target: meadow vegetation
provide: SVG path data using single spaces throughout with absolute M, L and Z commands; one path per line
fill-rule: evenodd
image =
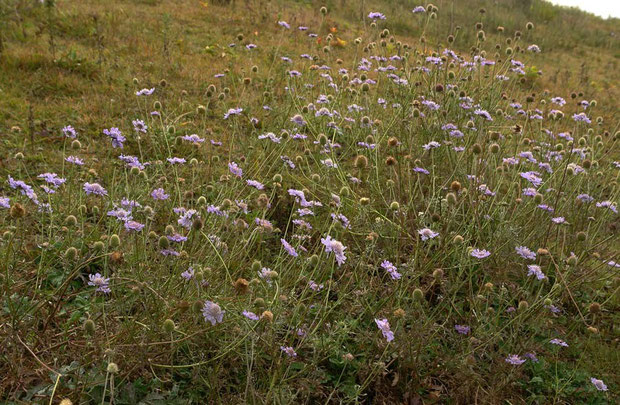
M 0 399 L 7 403 L 185 404 L 190 403 L 459 403 L 613 403 L 618 401 L 618 317 L 620 132 L 618 126 L 618 19 L 606 20 L 537 0 L 475 1 L 342 0 L 324 1 L 5 0 L 0 3 L 0 322 Z

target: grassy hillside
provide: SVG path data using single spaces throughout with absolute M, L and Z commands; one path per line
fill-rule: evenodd
M 618 121 L 620 23 L 534 0 L 416 2 L 403 0 L 266 1 L 114 0 L 49 1 L 7 0 L 0 2 L 0 283 L 2 292 L 0 316 L 0 399 L 10 403 L 282 403 L 612 403 L 618 400 L 618 255 L 620 140 Z

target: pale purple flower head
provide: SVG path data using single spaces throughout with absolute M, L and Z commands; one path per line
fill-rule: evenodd
M 87 195 L 94 194 L 94 195 L 105 196 L 108 194 L 107 192 L 100 184 L 96 183 L 90 183 L 86 182 L 85 184 L 84 182 L 83 188 Z
M 147 89 L 148 88 L 144 88 L 136 92 L 136 96 L 147 96 L 153 94 L 153 93 L 155 90 L 155 88 Z
M 132 231 L 137 232 L 141 231 L 144 227 L 145 225 L 133 220 L 129 220 L 125 222 L 124 226 L 127 231 Z
M 167 200 L 170 196 L 167 194 L 165 192 L 163 188 L 156 188 L 158 189 L 154 189 L 151 194 L 151 197 L 156 200 Z
M 250 311 L 244 310 L 242 313 L 246 318 L 251 320 L 255 321 L 259 320 L 259 316 L 256 314 Z
M 334 253 L 339 267 L 346 261 L 346 257 L 344 251 L 346 248 L 342 243 L 332 238 L 329 235 L 325 238 L 321 238 L 321 241 L 325 247 L 325 251 L 328 253 Z
M 603 381 L 604 380 L 593 378 L 595 377 L 591 377 L 590 382 L 595 386 L 597 390 L 602 391 L 607 391 L 608 389 L 606 385 Z
M 74 156 L 69 156 L 65 158 L 65 162 L 66 161 L 73 164 L 78 165 L 80 166 L 84 164 L 83 160 L 78 157 Z
M 459 333 L 465 335 L 469 334 L 470 330 L 470 327 L 466 325 L 457 325 L 459 324 L 455 325 L 455 330 Z
M 516 253 L 525 259 L 534 260 L 536 259 L 536 253 L 532 251 L 528 248 L 524 246 L 517 246 L 516 248 L 515 246 Z
M 100 273 L 95 273 L 97 274 L 92 275 L 94 274 L 89 275 L 89 280 L 88 285 L 97 287 L 95 292 L 102 292 L 106 294 L 111 292 L 110 288 L 109 287 L 109 278 L 107 278 L 103 277 Z
M 75 139 L 77 137 L 77 133 L 75 129 L 70 125 L 68 125 L 64 127 L 63 126 L 62 131 L 63 135 L 69 138 Z
M 375 20 L 384 20 L 386 19 L 385 15 L 379 12 L 371 12 L 368 14 L 368 18 Z
M 234 175 L 240 178 L 242 177 L 243 173 L 242 169 L 234 162 L 229 162 L 228 165 L 229 171 Z
M 568 344 L 564 341 L 560 339 L 556 338 L 550 340 L 550 343 L 556 345 L 563 347 L 568 347 Z
M 0 208 L 4 208 L 9 209 L 10 207 L 10 201 L 8 197 L 0 197 Z
M 103 133 L 111 139 L 113 148 L 123 148 L 123 142 L 125 142 L 126 138 L 122 135 L 121 131 L 116 127 L 111 127 L 113 128 L 103 130 Z
M 293 348 L 294 347 L 286 346 L 281 346 L 280 349 L 290 357 L 296 357 L 297 355 L 297 354 Z
M 440 234 L 436 232 L 435 232 L 428 228 L 424 228 L 417 231 L 420 236 L 422 241 L 424 241 L 435 238 Z
M 281 238 L 281 242 L 284 248 L 290 256 L 297 257 L 298 257 L 298 253 L 296 251 L 293 247 L 293 246 L 288 243 L 284 238 Z
M 526 362 L 526 360 L 525 359 L 521 359 L 518 355 L 514 354 L 512 355 L 510 355 L 504 360 L 508 363 L 514 365 L 520 365 Z
M 484 249 L 473 249 L 470 254 L 473 257 L 480 259 L 486 258 L 486 257 L 490 256 L 491 253 L 488 251 Z
M 540 266 L 536 265 L 528 265 L 528 274 L 526 275 L 530 276 L 535 275 L 538 280 L 542 280 L 546 278 L 545 274 L 541 270 Z
M 188 269 L 181 274 L 181 277 L 187 281 L 191 280 L 192 279 L 194 275 L 194 271 L 193 267 L 189 267 Z
M 246 181 L 247 185 L 251 186 L 259 190 L 260 190 L 264 189 L 264 185 L 261 183 L 255 180 L 248 180 Z
M 379 319 L 375 318 L 375 323 L 376 321 L 377 326 L 381 331 L 384 337 L 386 338 L 387 342 L 391 342 L 394 338 L 394 333 L 391 331 L 389 323 L 387 319 Z
M 403 276 L 397 271 L 397 267 L 389 261 L 385 260 L 381 263 L 381 267 L 389 273 L 393 280 L 397 280 L 401 278 Z
M 211 301 L 206 301 L 202 309 L 202 313 L 206 322 L 210 322 L 214 327 L 218 323 L 222 323 L 224 312 L 219 305 Z

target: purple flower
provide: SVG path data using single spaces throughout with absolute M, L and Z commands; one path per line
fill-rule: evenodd
M 0 207 L 3 208 L 9 209 L 10 207 L 10 201 L 8 197 L 0 197 Z
M 539 187 L 542 183 L 542 178 L 539 177 L 540 173 L 531 171 L 530 172 L 526 172 L 520 173 L 520 176 L 525 179 L 529 181 L 530 183 L 536 187 Z
M 289 346 L 280 346 L 280 349 L 290 357 L 296 357 L 297 355 L 297 354 L 293 348 Z
M 470 254 L 473 257 L 480 259 L 486 258 L 486 257 L 490 256 L 491 253 L 489 251 L 482 249 L 473 249 Z
M 126 230 L 131 231 L 139 232 L 140 231 L 144 228 L 145 225 L 138 222 L 136 221 L 130 220 L 125 222 L 124 226 Z
M 391 342 L 394 338 L 394 333 L 391 331 L 389 323 L 387 319 L 379 319 L 375 318 L 375 323 L 376 321 L 377 326 L 381 331 L 384 337 L 386 338 L 387 342 Z
M 89 275 L 89 280 L 88 285 L 97 287 L 95 292 L 102 292 L 106 294 L 111 292 L 110 288 L 109 287 L 109 278 L 107 278 L 103 277 L 100 273 L 97 273 L 93 275 Z
M 284 248 L 290 256 L 297 257 L 298 257 L 298 253 L 295 250 L 292 245 L 291 245 L 283 238 L 281 238 L 281 242 Z
M 332 238 L 329 235 L 325 238 L 321 238 L 321 241 L 325 247 L 325 251 L 328 253 L 334 253 L 338 266 L 340 266 L 346 261 L 346 257 L 344 251 L 346 248 L 342 243 Z
M 242 177 L 243 173 L 242 169 L 234 162 L 229 162 L 228 165 L 228 167 L 231 173 L 236 176 L 240 178 Z
M 604 382 L 602 380 L 591 377 L 590 382 L 595 386 L 597 390 L 602 391 L 607 391 L 608 389 Z
M 584 112 L 577 114 L 573 114 L 573 120 L 577 122 L 584 122 L 590 125 L 591 121 Z
M 240 115 L 243 110 L 242 108 L 231 108 L 225 113 L 224 118 L 224 119 L 228 119 L 231 115 Z
M 123 143 L 126 139 L 118 128 L 114 127 L 111 127 L 113 128 L 103 130 L 103 133 L 110 138 L 111 138 L 113 148 L 123 148 Z
M 107 192 L 100 184 L 96 183 L 90 183 L 86 182 L 85 184 L 84 182 L 83 188 L 87 195 L 94 194 L 94 195 L 105 196 L 108 194 Z
M 245 317 L 251 320 L 255 321 L 259 320 L 259 316 L 256 314 L 252 312 L 245 310 L 242 313 Z
M 248 180 L 246 181 L 247 185 L 254 187 L 259 190 L 260 190 L 264 189 L 264 185 L 261 183 L 257 181 L 253 180 Z
M 141 96 L 154 94 L 153 93 L 155 89 L 156 88 L 146 89 L 148 88 L 144 88 L 136 92 L 136 96 Z
M 596 207 L 601 208 L 607 208 L 611 210 L 613 212 L 617 214 L 618 213 L 616 205 L 614 204 L 610 201 L 601 201 L 603 202 L 598 202 L 596 203 Z
M 565 341 L 555 338 L 553 339 L 551 339 L 550 342 L 551 344 L 558 345 L 564 347 L 568 347 L 568 345 Z
M 368 18 L 375 20 L 379 19 L 380 20 L 384 20 L 386 19 L 385 15 L 379 12 L 371 12 L 368 14 Z
M 524 363 L 525 363 L 526 360 L 525 359 L 521 359 L 518 355 L 510 355 L 504 360 L 507 362 L 513 365 L 520 365 Z
M 538 280 L 542 280 L 546 278 L 545 274 L 541 270 L 540 266 L 536 265 L 528 265 L 528 274 L 526 275 L 530 276 L 535 275 Z
M 390 262 L 390 261 L 385 260 L 381 263 L 381 267 L 387 271 L 389 273 L 393 280 L 397 280 L 401 278 L 403 276 L 397 271 L 397 267 Z
M 151 196 L 154 200 L 167 200 L 169 197 L 169 195 L 165 193 L 164 189 L 162 188 L 157 188 L 152 191 Z
M 193 134 L 189 135 L 186 135 L 181 137 L 182 139 L 186 141 L 191 142 L 197 145 L 204 142 L 205 140 L 204 138 L 200 138 L 197 134 Z
M 417 231 L 420 236 L 422 241 L 426 241 L 426 240 L 435 238 L 440 234 L 436 232 L 435 232 L 428 228 L 424 228 Z
M 65 161 L 76 165 L 80 165 L 80 166 L 84 164 L 83 160 L 78 157 L 74 156 L 69 156 L 65 158 Z
M 132 120 L 132 123 L 134 127 L 134 131 L 137 132 L 146 133 L 148 128 L 148 127 L 144 122 L 143 120 L 137 119 L 136 120 Z
M 202 309 L 202 313 L 206 322 L 210 322 L 214 327 L 218 323 L 222 323 L 224 312 L 219 305 L 211 301 L 206 301 Z
M 459 324 L 455 325 L 455 330 L 459 333 L 465 335 L 469 334 L 470 330 L 470 327 L 465 325 L 457 325 Z
M 528 248 L 524 246 L 517 246 L 519 247 L 515 247 L 516 253 L 525 259 L 534 260 L 536 259 L 536 253 L 532 251 Z
M 49 184 L 51 184 L 55 189 L 66 182 L 66 179 L 64 178 L 59 177 L 56 173 L 44 173 L 39 175 L 36 177 L 43 179 Z
M 421 13 L 425 13 L 426 11 L 426 9 L 422 6 L 417 6 L 411 11 L 415 14 Z
M 185 158 L 173 157 L 171 158 L 167 158 L 167 160 L 170 164 L 174 165 L 175 164 L 182 164 L 186 163 L 186 159 Z
M 537 362 L 539 361 L 535 354 L 536 353 L 525 353 L 524 356 L 529 359 L 533 362 Z
M 63 126 L 62 131 L 63 135 L 69 138 L 75 139 L 77 137 L 77 133 L 74 128 L 70 125 L 68 125 L 64 127 Z
M 279 25 L 287 29 L 290 29 L 290 25 L 287 22 L 283 21 L 278 21 L 278 25 Z
M 194 269 L 191 267 L 188 268 L 188 269 L 181 274 L 181 277 L 188 281 L 192 279 L 194 275 Z
M 560 216 L 561 217 L 555 217 L 550 220 L 556 224 L 562 224 L 566 223 L 566 222 L 565 218 Z

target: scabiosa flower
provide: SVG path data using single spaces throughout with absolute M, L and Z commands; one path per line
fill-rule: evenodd
M 87 195 L 94 194 L 94 195 L 105 196 L 108 194 L 107 192 L 100 184 L 96 183 L 90 183 L 86 182 L 85 184 L 84 182 L 83 188 Z
M 531 352 L 529 353 L 525 353 L 524 356 L 529 359 L 529 360 L 533 362 L 537 362 L 539 361 L 535 353 Z
M 401 278 L 403 276 L 397 271 L 397 267 L 389 261 L 385 260 L 381 263 L 381 267 L 389 273 L 393 280 L 397 280 Z
M 595 386 L 597 390 L 602 391 L 607 391 L 608 389 L 603 380 L 597 379 L 593 377 L 590 378 L 591 383 Z
M 416 167 L 412 169 L 412 170 L 417 173 L 421 173 L 427 175 L 431 174 L 430 173 L 429 171 L 421 167 Z
M 551 344 L 558 345 L 564 347 L 568 347 L 568 344 L 564 341 L 560 339 L 554 338 L 555 339 L 551 339 L 550 342 Z
M 240 115 L 243 110 L 242 108 L 231 108 L 225 113 L 224 118 L 224 119 L 228 119 L 231 115 Z
M 473 257 L 480 259 L 486 258 L 486 257 L 490 256 L 491 253 L 488 251 L 484 249 L 473 249 L 470 254 Z
M 281 242 L 284 248 L 290 256 L 297 257 L 298 257 L 298 253 L 295 250 L 292 245 L 291 245 L 283 238 L 281 238 Z
M 545 274 L 542 271 L 540 266 L 536 265 L 529 265 L 527 266 L 528 270 L 528 274 L 526 275 L 530 276 L 535 275 L 538 280 L 542 280 L 546 278 Z
M 590 125 L 591 121 L 584 112 L 577 114 L 573 114 L 573 120 L 577 122 L 584 122 Z
M 293 348 L 289 346 L 280 346 L 281 351 L 285 353 L 290 357 L 297 357 L 297 354 Z
M 154 189 L 151 193 L 151 197 L 155 200 L 166 200 L 170 197 L 169 194 L 166 194 L 163 188 L 156 188 L 158 189 Z
M 184 140 L 192 143 L 196 145 L 197 145 L 204 142 L 206 140 L 205 139 L 200 137 L 196 134 L 190 134 L 192 135 L 187 135 L 180 137 Z
M 146 96 L 153 94 L 153 93 L 155 90 L 155 88 L 147 89 L 148 88 L 144 88 L 136 92 L 136 96 L 143 96 L 148 95 Z
M 613 212 L 617 214 L 618 213 L 616 205 L 614 204 L 610 201 L 601 201 L 603 202 L 598 202 L 596 203 L 596 207 L 601 208 L 607 208 L 611 210 Z
M 217 323 L 221 323 L 223 320 L 223 316 L 225 313 L 218 304 L 211 301 L 206 301 L 203 306 L 202 313 L 206 322 L 210 322 L 214 327 Z
M 107 136 L 112 140 L 112 144 L 113 148 L 123 148 L 123 142 L 125 142 L 126 138 L 122 135 L 121 131 L 116 127 L 111 127 L 113 128 L 103 130 L 103 134 Z
M 279 25 L 287 29 L 290 29 L 290 25 L 285 21 L 278 21 L 278 25 Z
M 242 169 L 234 162 L 229 162 L 228 165 L 229 171 L 234 175 L 240 178 L 242 177 L 243 173 Z
M 493 121 L 493 119 L 489 113 L 485 110 L 480 109 L 476 109 L 475 111 L 474 109 L 474 114 L 480 116 L 484 117 L 487 121 Z
M 525 179 L 529 181 L 530 183 L 536 187 L 539 187 L 542 183 L 542 178 L 539 177 L 541 173 L 530 171 L 528 172 L 524 172 L 520 173 L 520 176 Z
M 304 126 L 307 124 L 302 115 L 296 114 L 289 120 L 299 126 Z
M 136 120 L 132 120 L 132 123 L 134 127 L 134 131 L 140 133 L 146 133 L 148 128 L 148 127 L 144 122 L 143 120 L 137 119 Z
M 347 259 L 344 252 L 346 248 L 342 243 L 332 238 L 329 235 L 325 238 L 321 238 L 321 242 L 325 247 L 325 251 L 328 253 L 334 253 L 338 266 L 341 266 Z
M 385 15 L 379 12 L 371 12 L 368 14 L 368 18 L 375 20 L 384 20 L 386 19 Z
M 538 53 L 541 52 L 540 48 L 535 44 L 533 44 L 529 46 L 528 45 L 527 50 L 534 53 Z
M 421 13 L 425 13 L 426 11 L 425 7 L 421 6 L 417 6 L 411 11 L 415 14 Z
M 242 313 L 246 318 L 254 321 L 258 321 L 260 319 L 258 315 L 250 311 L 244 310 Z
M 387 342 L 391 342 L 394 338 L 394 333 L 391 331 L 389 323 L 387 319 L 379 319 L 375 318 L 375 323 L 376 321 L 377 326 L 381 331 Z
M 89 280 L 88 285 L 97 287 L 95 291 L 98 292 L 102 292 L 106 294 L 111 292 L 111 289 L 109 287 L 109 278 L 107 278 L 103 277 L 100 273 L 95 273 L 97 274 L 92 275 L 94 274 L 89 275 Z
M 526 362 L 526 360 L 525 359 L 521 359 L 518 355 L 510 355 L 504 360 L 508 363 L 514 365 L 520 365 Z
M 145 225 L 133 220 L 129 220 L 125 222 L 124 226 L 126 230 L 131 231 L 139 232 L 143 229 Z
M 457 325 L 459 324 L 455 325 L 455 330 L 459 333 L 465 335 L 469 334 L 470 330 L 470 327 L 466 325 Z
M 536 259 L 536 253 L 532 251 L 528 248 L 524 246 L 517 246 L 516 248 L 515 246 L 516 253 L 525 259 L 534 260 Z
M 435 141 L 432 141 L 422 146 L 424 150 L 429 150 L 440 147 L 441 145 L 440 143 Z
M 64 127 L 63 126 L 62 131 L 63 135 L 66 137 L 74 139 L 77 137 L 77 133 L 74 128 L 70 125 L 68 125 Z
M 174 165 L 175 164 L 182 164 L 186 163 L 186 159 L 185 158 L 173 157 L 171 158 L 167 158 L 167 160 L 170 164 Z
M 44 180 L 49 184 L 51 184 L 54 188 L 58 188 L 58 187 L 66 182 L 66 179 L 64 178 L 59 177 L 56 173 L 51 173 L 47 172 L 49 173 L 44 173 L 37 176 L 37 177 L 42 179 Z
M 8 197 L 0 197 L 0 207 L 3 208 L 9 209 L 10 207 L 10 201 Z
M 172 249 L 163 249 L 159 252 L 164 256 L 173 256 L 177 257 L 180 256 L 180 253 Z
M 84 164 L 84 161 L 78 157 L 74 156 L 69 156 L 65 158 L 65 162 L 66 161 L 73 164 L 78 165 L 80 166 Z
M 192 279 L 194 275 L 194 271 L 193 267 L 189 267 L 187 270 L 182 273 L 181 272 L 181 277 L 187 281 L 191 280 Z
M 248 180 L 246 181 L 247 185 L 251 186 L 259 190 L 263 190 L 264 189 L 264 185 L 261 183 L 257 181 L 253 180 Z
M 420 236 L 422 241 L 426 241 L 426 240 L 435 238 L 440 234 L 436 232 L 435 232 L 428 228 L 424 228 L 417 231 Z
M 555 217 L 550 220 L 556 224 L 562 224 L 566 223 L 566 221 L 564 217 L 558 216 L 560 217 Z
M 186 229 L 190 229 L 193 223 L 193 218 L 195 215 L 198 219 L 199 218 L 201 217 L 198 215 L 196 210 L 192 209 L 189 210 L 185 211 L 181 214 L 181 216 L 177 222 L 180 225 L 186 228 Z

